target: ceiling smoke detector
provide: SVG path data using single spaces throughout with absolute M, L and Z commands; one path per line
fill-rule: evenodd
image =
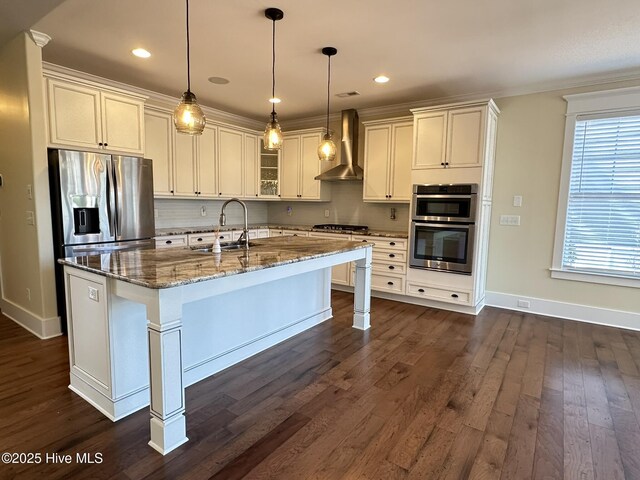
M 351 91 L 349 92 L 345 92 L 336 94 L 337 97 L 344 98 L 356 96 L 362 95 L 357 91 Z

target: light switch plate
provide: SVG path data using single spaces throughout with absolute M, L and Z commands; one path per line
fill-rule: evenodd
M 513 206 L 516 207 L 521 207 L 523 198 L 521 195 L 515 195 L 513 198 Z
M 519 226 L 520 224 L 520 216 L 518 215 L 501 215 L 500 218 L 500 225 L 513 226 Z

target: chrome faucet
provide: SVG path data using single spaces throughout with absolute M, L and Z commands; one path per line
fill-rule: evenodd
M 242 207 L 244 211 L 244 223 L 243 232 L 238 240 L 238 244 L 244 243 L 245 249 L 249 249 L 248 226 L 248 216 L 246 204 L 237 198 L 233 198 L 224 202 L 222 206 L 219 221 L 220 226 L 225 226 L 226 222 L 226 217 L 224 213 L 225 207 L 231 202 L 235 202 L 239 203 Z

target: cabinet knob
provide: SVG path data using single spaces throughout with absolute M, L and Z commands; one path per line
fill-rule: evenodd
M 198 242 L 202 242 L 204 240 L 200 237 L 198 238 L 197 239 Z
M 390 242 L 390 244 L 389 242 L 390 246 L 394 246 L 397 244 L 394 242 Z
M 395 258 L 395 254 L 389 254 L 390 259 L 391 258 Z
M 445 162 L 445 166 L 448 166 L 449 164 L 449 162 Z
M 418 290 L 419 293 L 424 293 L 425 290 L 421 288 L 419 289 Z
M 256 192 L 255 196 L 258 197 L 258 194 Z
M 395 269 L 395 267 L 391 265 L 387 267 L 391 270 Z
M 101 142 L 98 143 L 99 146 L 103 146 L 103 143 Z
M 389 285 L 394 285 L 394 282 L 390 281 L 386 283 Z
M 445 163 L 443 162 L 441 162 L 441 166 L 445 166 Z
M 454 294 L 456 293 L 450 295 L 452 296 L 450 297 L 454 298 L 458 298 L 458 294 Z
M 173 194 L 174 192 L 174 190 L 170 190 L 170 193 Z
M 172 241 L 170 240 L 166 240 L 166 242 L 165 242 L 167 245 L 172 244 Z
M 104 143 L 104 146 L 107 147 L 108 145 L 108 143 Z
M 367 241 L 368 240 L 363 240 L 361 241 L 366 243 Z

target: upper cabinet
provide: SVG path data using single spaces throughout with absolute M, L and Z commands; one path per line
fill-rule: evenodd
M 143 155 L 145 150 L 144 133 L 144 103 L 145 97 L 105 88 L 92 84 L 87 84 L 62 78 L 46 77 L 47 107 L 49 142 L 50 146 L 65 147 L 76 147 L 89 150 L 107 150 L 111 152 L 138 155 Z
M 432 169 L 478 167 L 482 166 L 486 155 L 487 137 L 487 127 L 490 119 L 496 117 L 497 108 L 492 100 L 485 102 L 445 107 L 433 107 L 416 109 L 412 110 L 414 117 L 414 130 L 413 169 Z
M 145 157 L 152 159 L 154 174 L 154 195 L 160 197 L 201 198 L 228 198 L 237 197 L 251 199 L 258 197 L 258 134 L 226 125 L 218 125 L 208 122 L 201 136 L 192 136 L 177 133 L 173 124 L 172 113 L 167 109 L 147 106 L 145 110 L 144 118 L 146 141 Z M 274 175 L 277 180 L 277 167 Z
M 258 170 L 257 174 L 258 178 L 258 194 L 260 197 L 277 199 L 280 193 L 280 154 L 278 151 L 268 150 L 264 148 L 264 141 L 260 137 L 259 144 L 260 151 L 259 154 Z
M 322 162 L 318 159 L 317 149 L 322 139 L 323 129 L 311 129 L 307 130 L 285 133 L 281 152 L 280 179 L 280 197 L 284 199 L 312 200 L 325 201 L 329 200 L 329 185 L 314 178 L 322 172 Z
M 402 118 L 363 122 L 365 139 L 364 148 L 364 177 L 363 200 L 379 202 L 409 202 L 411 198 L 411 168 L 412 154 L 413 120 L 410 116 Z

